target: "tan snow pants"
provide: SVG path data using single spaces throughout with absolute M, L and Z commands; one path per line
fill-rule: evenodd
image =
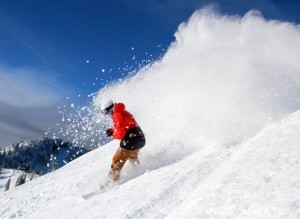
M 132 161 L 132 164 L 137 165 L 139 161 L 138 160 L 138 155 L 139 149 L 137 150 L 127 150 L 120 147 L 119 147 L 114 156 L 112 160 L 111 170 L 110 171 L 108 175 L 109 179 L 113 180 L 114 181 L 118 180 L 120 178 L 120 174 L 121 170 L 128 159 L 131 163 Z

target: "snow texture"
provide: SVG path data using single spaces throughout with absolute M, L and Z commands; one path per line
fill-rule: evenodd
M 0 177 L 0 195 L 5 190 L 5 186 L 8 180 L 11 179 L 10 184 L 10 185 L 9 189 L 13 189 L 15 187 L 17 180 L 22 174 L 26 174 L 26 182 L 36 179 L 39 175 L 31 173 L 27 173 L 19 170 L 7 169 L 2 169 L 2 171 Z
M 154 158 L 143 150 L 141 154 L 141 165 L 136 167 L 126 165 L 120 182 L 115 186 L 87 200 L 82 199 L 83 195 L 98 189 L 108 171 L 110 159 L 116 147 L 115 142 L 86 154 L 58 170 L 38 178 L 23 185 L 1 194 L 0 199 L 1 203 L 0 218 L 147 218 L 253 218 L 300 218 L 300 212 L 300 174 L 299 170 L 300 138 L 300 110 L 280 122 L 270 125 L 257 135 L 241 144 L 225 148 L 215 147 L 208 145 L 198 152 L 171 164 L 161 156 Z M 159 166 L 154 160 L 159 160 Z

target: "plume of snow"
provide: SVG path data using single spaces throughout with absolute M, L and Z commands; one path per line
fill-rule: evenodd
M 299 95 L 300 91 L 300 26 L 285 22 L 265 20 L 258 11 L 250 11 L 242 17 L 220 15 L 211 9 L 207 8 L 194 13 L 188 21 L 181 24 L 175 34 L 176 39 L 162 58 L 143 68 L 135 75 L 121 81 L 117 81 L 100 90 L 93 104 L 99 107 L 104 99 L 111 98 L 116 102 L 124 102 L 129 110 L 135 117 L 146 134 L 148 148 L 148 152 L 176 151 L 174 156 L 178 155 L 177 151 L 188 151 L 202 148 L 206 145 L 232 145 L 252 137 L 268 123 L 278 119 L 289 113 L 299 109 L 300 103 Z

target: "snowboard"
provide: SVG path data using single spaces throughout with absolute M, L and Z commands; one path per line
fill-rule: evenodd
M 101 184 L 99 189 L 89 193 L 83 195 L 82 198 L 86 200 L 87 200 L 104 192 L 108 189 L 111 188 L 116 185 L 115 183 L 111 181 L 108 181 L 103 184 Z

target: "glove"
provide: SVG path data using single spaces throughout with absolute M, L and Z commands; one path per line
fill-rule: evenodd
M 109 129 L 107 129 L 106 132 L 107 137 L 108 137 L 112 136 L 113 132 Z

